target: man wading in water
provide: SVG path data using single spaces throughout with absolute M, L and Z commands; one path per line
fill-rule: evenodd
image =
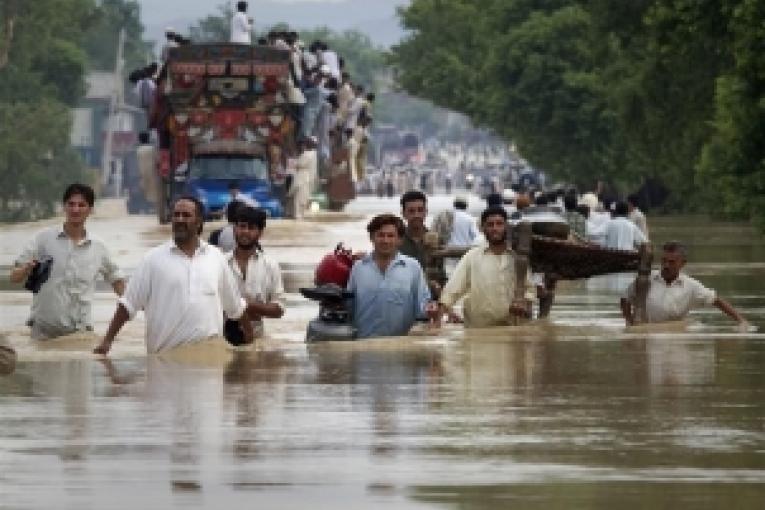
M 692 308 L 713 305 L 738 323 L 742 331 L 749 331 L 749 324 L 742 315 L 733 308 L 728 302 L 717 296 L 715 291 L 706 287 L 697 280 L 681 272 L 687 261 L 686 247 L 678 242 L 666 242 L 663 247 L 660 272 L 652 271 L 646 303 L 647 322 L 653 323 L 682 320 L 686 318 Z M 636 299 L 635 283 L 632 283 L 620 301 L 621 308 L 627 327 L 634 324 L 633 306 Z
M 124 295 L 121 299 L 102 342 L 93 351 L 97 354 L 107 354 L 117 334 L 127 320 L 132 319 L 139 310 L 144 310 L 146 318 L 146 350 L 152 353 L 222 335 L 224 318 L 239 319 L 248 308 L 239 293 L 235 279 L 224 256 L 219 250 L 200 239 L 203 225 L 203 206 L 195 197 L 182 197 L 176 201 L 173 209 L 172 224 L 173 240 L 156 247 L 148 252 L 129 281 Z
M 252 335 L 245 334 L 242 343 L 251 343 L 254 338 L 262 337 L 264 333 L 262 318 L 280 318 L 284 315 L 285 303 L 284 289 L 279 264 L 264 254 L 259 242 L 266 225 L 266 213 L 261 209 L 245 206 L 240 208 L 234 222 L 234 233 L 237 245 L 234 251 L 225 255 L 227 261 L 235 277 L 240 292 L 250 304 L 248 313 L 240 320 L 244 322 L 249 320 L 251 327 L 243 327 L 243 332 L 248 333 L 252 330 Z
M 63 226 L 49 227 L 38 232 L 16 260 L 9 279 L 15 283 L 23 282 L 38 265 L 49 264 L 49 278 L 36 289 L 33 300 L 30 322 L 32 338 L 38 340 L 49 339 L 81 331 L 92 331 L 91 309 L 93 295 L 97 279 L 102 278 L 110 283 L 115 293 L 121 296 L 124 290 L 124 278 L 110 255 L 105 243 L 92 236 L 86 228 L 86 222 L 94 207 L 95 196 L 91 187 L 81 184 L 72 184 L 64 191 L 63 204 L 65 219 Z
M 466 327 L 488 327 L 508 325 L 512 316 L 529 317 L 533 295 L 533 287 L 527 275 L 524 301 L 514 300 L 516 281 L 514 255 L 507 242 L 507 213 L 502 206 L 494 206 L 486 209 L 481 216 L 481 226 L 487 244 L 470 249 L 459 261 L 453 273 L 444 287 L 440 299 L 441 310 L 453 314 L 452 309 L 459 299 L 465 296 L 464 305 Z

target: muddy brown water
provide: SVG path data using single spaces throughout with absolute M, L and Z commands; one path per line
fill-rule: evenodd
M 20 291 L 0 292 L 2 336 L 19 352 L 15 373 L 0 377 L 0 508 L 231 508 L 244 505 L 265 508 L 605 508 L 761 508 L 765 497 L 765 333 L 741 333 L 715 309 L 699 310 L 687 322 L 625 330 L 618 314 L 618 276 L 563 285 L 550 321 L 512 328 L 465 331 L 453 325 L 436 332 L 421 330 L 406 338 L 305 346 L 302 329 L 317 307 L 291 292 L 286 318 L 266 324 L 270 337 L 249 350 L 232 351 L 219 340 L 152 357 L 144 356 L 141 320 L 128 324 L 108 361 L 87 354 L 97 336 L 78 335 L 53 344 L 32 344 L 22 323 L 30 299 Z M 765 244 L 748 227 L 693 218 L 650 219 L 655 242 L 678 237 L 691 245 L 689 272 L 730 300 L 761 332 L 765 326 Z M 96 331 L 102 333 L 115 301 L 104 291 L 95 302 Z M 294 248 L 308 253 L 288 252 L 285 257 L 299 266 L 326 246 Z M 328 228 L 335 233 L 364 224 L 333 220 Z

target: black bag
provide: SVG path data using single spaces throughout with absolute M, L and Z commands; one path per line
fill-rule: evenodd
M 237 346 L 245 344 L 245 340 L 244 333 L 241 328 L 238 320 L 226 319 L 224 326 L 224 336 L 228 343 L 232 345 Z
M 53 258 L 48 258 L 41 261 L 38 261 L 30 273 L 24 285 L 25 288 L 35 294 L 38 293 L 43 284 L 48 280 L 53 262 Z
M 208 243 L 212 245 L 217 246 L 219 245 L 219 238 L 222 231 L 222 227 L 211 232 L 208 239 Z

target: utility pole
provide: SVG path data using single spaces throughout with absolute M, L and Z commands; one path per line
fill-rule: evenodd
M 117 109 L 117 105 L 123 103 L 123 68 L 124 64 L 123 59 L 123 51 L 125 36 L 125 29 L 121 28 L 119 33 L 117 51 L 113 83 L 114 87 L 111 93 L 107 118 L 106 123 L 106 135 L 102 157 L 102 184 L 106 187 L 110 181 L 112 175 L 113 151 L 113 140 L 115 113 Z M 113 191 L 115 195 L 119 196 L 121 189 L 121 185 L 115 183 Z M 116 179 L 116 173 L 117 169 L 115 164 L 115 181 L 122 181 Z

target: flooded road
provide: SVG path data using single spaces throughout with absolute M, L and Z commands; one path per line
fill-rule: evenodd
M 521 327 L 465 331 L 454 325 L 437 332 L 418 331 L 408 338 L 306 346 L 302 341 L 305 325 L 318 309 L 293 291 L 319 257 L 341 239 L 356 249 L 367 249 L 364 218 L 370 211 L 398 210 L 395 200 L 361 199 L 342 214 L 302 223 L 273 221 L 266 230 L 265 248 L 293 274 L 286 318 L 265 324 L 269 337 L 250 350 L 232 351 L 220 343 L 183 348 L 161 356 L 145 357 L 142 320 L 130 322 L 116 342 L 111 360 L 98 360 L 88 353 L 96 337 L 84 335 L 50 345 L 32 345 L 24 326 L 30 296 L 19 291 L 0 292 L 0 332 L 20 354 L 15 373 L 0 378 L 0 508 L 226 508 L 243 505 L 265 508 L 605 508 L 761 508 L 765 495 L 765 333 L 741 334 L 716 308 L 697 311 L 687 323 L 625 330 L 618 309 L 619 278 L 607 277 L 562 284 L 550 320 Z M 718 291 L 763 332 L 765 327 L 765 244 L 745 225 L 715 223 L 700 218 L 666 218 L 649 222 L 655 245 L 672 237 L 689 243 L 689 273 Z M 147 247 L 167 238 L 167 230 L 154 226 L 150 218 L 121 218 L 104 213 L 93 227 L 109 237 L 129 270 Z M 17 244 L 34 226 L 4 230 L 0 265 L 10 264 Z M 103 291 L 95 304 L 96 333 L 103 332 L 114 308 L 114 298 Z

